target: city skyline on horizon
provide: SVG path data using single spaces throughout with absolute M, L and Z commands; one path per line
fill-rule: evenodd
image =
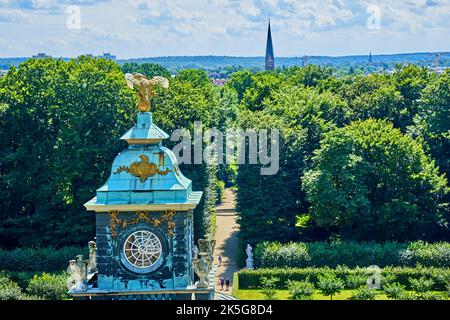
M 371 52 L 374 56 L 395 54 L 449 52 L 450 34 L 450 22 L 446 17 L 450 11 L 450 0 L 412 0 L 390 5 L 388 0 L 368 1 L 344 0 L 297 1 L 291 0 L 248 0 L 240 1 L 202 0 L 205 8 L 193 5 L 194 1 L 164 0 L 70 0 L 0 0 L 0 58 L 27 57 L 43 52 L 55 57 L 74 57 L 85 54 L 101 55 L 106 52 L 114 54 L 119 60 L 157 57 L 192 56 L 263 57 L 266 43 L 267 22 L 270 16 L 276 57 L 324 56 L 329 57 L 364 56 Z

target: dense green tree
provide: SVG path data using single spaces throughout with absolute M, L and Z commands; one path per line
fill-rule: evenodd
M 394 123 L 395 127 L 400 127 L 401 110 L 403 102 L 403 99 L 399 91 L 398 91 L 392 86 L 385 86 L 371 92 L 363 94 L 357 97 L 351 102 L 352 108 L 352 115 L 355 120 L 363 120 L 371 118 L 380 119 L 386 119 Z
M 410 107 L 409 99 L 407 104 L 400 90 L 392 82 L 391 76 L 384 74 L 373 74 L 366 76 L 347 77 L 341 80 L 332 81 L 329 79 L 321 84 L 321 90 L 330 90 L 339 94 L 348 104 L 351 110 L 351 118 L 354 120 L 365 120 L 370 118 L 381 119 L 386 119 L 392 122 L 396 128 L 400 128 L 405 131 L 406 127 L 412 123 L 411 120 L 414 114 L 413 110 L 409 110 Z
M 26 61 L 18 69 L 12 68 L 0 82 L 0 100 L 3 105 L 0 121 L 1 126 L 0 185 L 1 192 L 0 215 L 0 244 L 9 247 L 23 245 L 33 246 L 78 244 L 83 243 L 94 236 L 94 215 L 85 211 L 83 204 L 92 197 L 100 183 L 108 178 L 112 160 L 124 145 L 117 138 L 130 127 L 133 121 L 135 94 L 125 86 L 123 74 L 117 64 L 108 60 L 83 57 L 69 62 L 49 59 Z
M 0 129 L 2 136 L 0 162 L 0 187 L 2 191 L 0 209 L 0 242 L 6 247 L 25 246 L 83 244 L 95 235 L 94 215 L 86 211 L 82 205 L 93 196 L 96 190 L 109 176 L 112 162 L 117 153 L 126 148 L 126 143 L 117 139 L 132 126 L 135 120 L 136 94 L 126 86 L 123 72 L 118 64 L 108 60 L 83 57 L 67 62 L 51 59 L 29 60 L 16 69 L 12 69 L 0 81 Z M 195 73 L 193 78 L 183 74 L 171 81 L 170 89 L 166 91 L 161 90 L 160 95 L 152 104 L 155 122 L 169 133 L 178 128 L 186 128 L 192 131 L 194 120 L 202 121 L 204 128 L 219 126 L 220 95 L 208 80 L 200 83 L 196 80 L 203 79 L 204 73 Z M 195 213 L 196 237 L 201 237 L 210 232 L 216 193 L 216 168 L 202 165 L 186 165 L 181 168 L 187 177 L 193 180 L 195 190 L 205 191 L 202 202 Z M 154 74 L 140 70 L 133 70 L 149 75 L 164 75 L 158 66 L 143 66 L 156 69 Z M 167 140 L 168 147 L 174 144 Z
M 247 88 L 243 95 L 243 98 L 241 102 L 242 107 L 252 111 L 256 111 L 264 109 L 264 103 L 266 99 L 269 100 L 272 98 L 272 93 L 278 89 L 282 86 L 282 77 L 274 73 L 268 72 L 256 73 L 252 78 L 253 80 L 251 86 Z
M 262 165 L 246 164 L 240 164 L 237 179 L 238 192 L 237 197 L 237 205 L 242 236 L 245 242 L 255 243 L 266 240 L 288 241 L 296 238 L 296 219 L 299 214 L 309 211 L 301 188 L 298 185 L 303 172 L 307 167 L 314 150 L 318 147 L 322 134 L 334 128 L 340 122 L 344 123 L 347 116 L 347 108 L 345 103 L 335 95 L 329 93 L 323 94 L 318 93 L 316 89 L 299 87 L 285 87 L 273 93 L 272 100 L 265 101 L 263 111 L 253 112 L 247 110 L 240 113 L 239 121 L 241 128 L 268 129 L 278 129 L 280 134 L 279 161 L 279 171 L 276 175 L 262 176 L 260 170 Z
M 229 82 L 227 83 L 227 87 L 234 89 L 237 95 L 239 103 L 242 100 L 245 92 L 253 83 L 253 75 L 250 71 L 246 70 L 242 70 L 242 71 L 235 72 L 231 77 Z
M 170 79 L 171 75 L 169 71 L 165 68 L 160 65 L 151 63 L 144 63 L 140 64 L 131 62 L 126 62 L 122 67 L 123 72 L 126 73 L 140 73 L 148 77 L 149 78 L 151 78 L 155 76 L 161 76 Z
M 369 120 L 356 122 L 346 127 L 336 129 L 325 134 L 320 147 L 315 153 L 313 167 L 305 173 L 302 182 L 310 205 L 310 214 L 319 225 L 335 227 L 337 232 L 345 239 L 386 241 L 392 240 L 431 239 L 444 235 L 448 230 L 444 215 L 447 205 L 443 200 L 448 191 L 446 178 L 441 176 L 433 162 L 425 153 L 421 144 L 409 137 L 404 135 L 386 120 Z
M 411 129 L 412 135 L 421 137 L 425 142 L 428 150 L 435 160 L 442 172 L 446 173 L 448 179 L 450 179 L 450 89 L 450 70 L 448 70 L 429 84 L 424 91 L 420 102 L 418 115 L 415 120 L 415 124 Z
M 177 79 L 183 82 L 189 83 L 190 84 L 194 87 L 199 88 L 206 88 L 211 85 L 211 81 L 208 77 L 206 72 L 202 70 L 191 69 L 187 69 L 179 72 L 178 76 L 177 74 Z
M 412 125 L 414 117 L 418 112 L 418 108 L 422 93 L 428 84 L 435 78 L 435 74 L 431 72 L 428 68 L 421 67 L 414 65 L 408 65 L 395 71 L 392 76 L 392 83 L 396 90 L 401 94 L 402 98 L 401 105 L 399 106 L 400 110 L 397 119 L 393 119 L 394 124 L 404 131 L 406 127 Z
M 318 86 L 321 81 L 331 78 L 333 74 L 332 68 L 323 67 L 315 65 L 308 65 L 305 67 L 291 67 L 282 72 L 288 76 L 288 82 L 294 85 L 302 85 L 306 87 L 314 87 Z

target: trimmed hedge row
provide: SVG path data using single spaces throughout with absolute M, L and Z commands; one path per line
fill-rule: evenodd
M 34 275 L 28 282 L 25 287 L 21 287 L 6 274 L 0 273 L 0 301 L 3 300 L 61 300 L 69 298 L 67 291 L 67 286 L 68 274 L 63 274 L 55 275 L 44 273 L 41 275 Z
M 319 275 L 324 275 L 330 273 L 334 274 L 339 278 L 345 281 L 347 289 L 351 289 L 351 280 L 357 275 L 365 275 L 367 278 L 374 273 L 369 273 L 367 268 L 358 268 L 350 269 L 346 267 L 338 267 L 334 269 L 328 268 L 278 268 L 272 269 L 242 270 L 237 273 L 237 282 L 240 289 L 261 289 L 262 278 L 269 278 L 273 277 L 278 278 L 277 288 L 282 289 L 287 289 L 287 283 L 289 280 L 294 281 L 305 281 L 307 278 L 317 286 Z M 386 267 L 381 270 L 381 287 L 385 284 L 398 282 L 403 285 L 408 289 L 411 289 L 409 278 L 417 279 L 425 277 L 434 281 L 433 290 L 437 290 L 441 291 L 446 290 L 450 282 L 450 269 L 442 268 L 432 268 L 418 267 L 414 268 Z
M 256 266 L 263 268 L 279 268 L 290 267 L 294 268 L 317 267 L 335 267 L 339 265 L 344 265 L 350 267 L 364 267 L 375 265 L 380 267 L 391 266 L 412 267 L 419 265 L 429 267 L 450 268 L 450 243 L 443 242 L 431 244 L 421 241 L 406 243 L 388 242 L 383 244 L 372 242 L 335 242 L 293 243 L 283 244 L 275 242 L 266 242 L 258 244 L 255 250 Z
M 83 254 L 86 258 L 88 255 L 88 251 L 87 246 L 82 248 L 78 247 L 64 247 L 60 249 L 50 248 L 20 248 L 13 250 L 4 250 L 0 249 L 0 270 L 4 270 L 10 272 L 17 272 L 32 273 L 47 272 L 51 273 L 65 271 L 69 265 L 69 260 L 74 259 L 76 255 Z

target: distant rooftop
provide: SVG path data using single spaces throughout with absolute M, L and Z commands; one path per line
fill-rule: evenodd
M 51 58 L 51 56 L 46 54 L 47 53 L 39 53 L 37 54 L 32 56 L 32 58 L 38 59 Z
M 101 56 L 98 57 L 103 58 L 113 60 L 115 61 L 117 58 L 116 56 L 111 54 L 112 53 L 105 53 Z

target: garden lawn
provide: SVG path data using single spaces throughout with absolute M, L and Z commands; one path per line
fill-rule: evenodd
M 233 295 L 242 300 L 265 300 L 265 297 L 261 290 L 245 290 L 237 289 L 239 290 L 234 290 Z M 355 290 L 343 290 L 340 294 L 333 296 L 333 300 L 348 300 L 352 295 Z M 279 300 L 289 300 L 289 294 L 288 290 L 276 290 L 276 294 L 275 298 Z M 312 296 L 312 300 L 330 300 L 330 296 L 325 296 L 318 291 Z M 381 291 L 378 291 L 376 298 L 376 300 L 389 300 L 385 294 Z

